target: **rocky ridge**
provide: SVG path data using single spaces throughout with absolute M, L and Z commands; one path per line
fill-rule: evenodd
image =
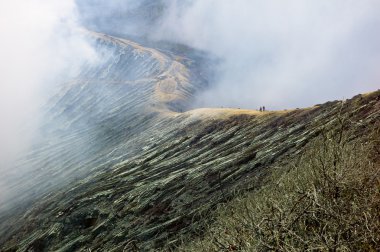
M 34 162 L 36 167 L 43 167 L 45 172 L 35 171 L 37 176 L 51 176 L 49 183 L 60 182 L 63 177 L 67 181 L 57 188 L 43 183 L 36 186 L 36 180 L 28 181 L 26 187 L 34 193 L 35 198 L 29 206 L 19 207 L 17 211 L 0 214 L 1 231 L 0 242 L 1 251 L 148 251 L 179 242 L 182 236 L 200 232 L 203 214 L 210 212 L 221 202 L 228 201 L 238 190 L 253 190 L 265 182 L 265 175 L 271 169 L 280 169 L 282 165 L 298 157 L 309 142 L 320 134 L 323 128 L 334 129 L 340 117 L 350 118 L 345 128 L 357 138 L 379 127 L 380 109 L 380 92 L 357 96 L 347 101 L 336 101 L 304 109 L 263 112 L 235 109 L 197 109 L 184 112 L 195 94 L 207 82 L 190 57 L 176 56 L 152 49 L 124 39 L 93 33 L 100 51 L 104 50 L 109 57 L 103 64 L 95 66 L 84 66 L 78 78 L 70 81 L 50 102 L 48 114 L 50 119 L 44 129 L 51 140 L 49 147 L 42 140 L 40 149 L 36 148 L 24 162 Z

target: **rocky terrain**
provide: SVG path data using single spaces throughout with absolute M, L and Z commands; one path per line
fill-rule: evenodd
M 163 114 L 186 110 L 191 102 L 194 95 L 200 87 L 206 85 L 206 79 L 201 76 L 207 68 L 202 66 L 203 60 L 197 55 L 176 55 L 166 54 L 154 49 L 148 48 L 128 40 L 116 38 L 101 34 L 86 31 L 99 55 L 99 61 L 84 64 L 79 70 L 54 92 L 44 109 L 43 122 L 36 143 L 26 158 L 20 161 L 16 170 L 28 170 L 29 174 L 8 172 L 9 184 L 0 187 L 12 191 L 23 191 L 19 194 L 25 199 L 38 195 L 47 189 L 84 175 L 101 166 L 110 166 L 139 152 L 150 134 L 144 132 L 158 122 Z M 5 204 L 0 205 L 0 209 L 4 208 L 11 204 L 11 200 L 19 201 L 18 198 L 10 197 Z M 198 64 L 193 64 L 193 58 L 197 59 Z M 36 183 L 41 184 L 37 187 L 33 187 Z
M 266 173 L 294 159 L 303 152 L 306 144 L 319 135 L 324 128 L 333 129 L 337 124 L 340 117 L 349 118 L 346 129 L 352 132 L 352 138 L 358 138 L 379 127 L 380 111 L 380 91 L 358 96 L 346 101 L 334 101 L 304 109 L 262 112 L 238 109 L 190 109 L 191 102 L 199 90 L 207 87 L 208 66 L 210 62 L 202 52 L 187 50 L 182 53 L 147 47 L 132 41 L 97 33 L 88 32 L 105 59 L 99 64 L 83 66 L 77 76 L 69 81 L 54 95 L 46 106 L 46 121 L 41 130 L 44 137 L 20 164 L 33 167 L 31 174 L 22 177 L 13 173 L 7 188 L 16 195 L 0 208 L 0 251 L 147 251 L 178 244 L 182 237 L 202 231 L 205 215 L 216 208 L 218 204 L 230 200 L 239 190 L 253 190 L 265 182 Z

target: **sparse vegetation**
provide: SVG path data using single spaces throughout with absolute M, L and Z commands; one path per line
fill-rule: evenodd
M 345 102 L 331 102 L 310 108 L 285 112 L 269 112 L 262 115 L 230 112 L 220 115 L 216 114 L 192 118 L 189 113 L 166 119 L 150 132 L 152 136 L 141 154 L 129 160 L 123 161 L 112 167 L 105 166 L 97 168 L 90 176 L 37 201 L 22 212 L 0 216 L 1 229 L 0 242 L 1 251 L 26 251 L 31 250 L 64 251 L 150 251 L 176 249 L 180 251 L 323 251 L 328 250 L 377 251 L 379 243 L 379 177 L 378 173 L 380 160 L 379 144 L 380 116 L 380 92 L 375 92 L 365 96 L 358 96 Z
M 365 140 L 348 140 L 353 138 L 348 132 L 344 132 L 344 121 L 339 118 L 339 127 L 334 130 L 323 130 L 321 136 L 307 146 L 307 150 L 299 159 L 294 161 L 286 167 L 279 168 L 272 170 L 269 183 L 257 190 L 236 198 L 232 201 L 219 207 L 214 216 L 216 221 L 208 227 L 206 233 L 196 240 L 188 243 L 183 243 L 177 250 L 182 251 L 377 251 L 380 247 L 380 168 L 378 160 L 379 154 L 379 132 L 374 132 L 371 137 Z

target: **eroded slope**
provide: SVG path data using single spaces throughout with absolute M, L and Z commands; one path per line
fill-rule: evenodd
M 74 74 L 64 78 L 63 83 L 52 95 L 44 110 L 39 136 L 28 154 L 18 162 L 17 166 L 2 175 L 6 180 L 1 179 L 2 196 L 0 200 L 0 235 L 7 230 L 1 227 L 12 224 L 7 221 L 7 216 L 15 211 L 22 213 L 34 199 L 40 198 L 56 188 L 62 187 L 99 169 L 110 167 L 141 152 L 142 148 L 151 136 L 150 130 L 167 115 L 184 110 L 188 107 L 197 91 L 206 85 L 206 78 L 201 76 L 201 70 L 195 67 L 192 52 L 181 56 L 165 53 L 128 40 L 97 33 L 85 31 L 85 35 L 91 40 L 98 54 L 98 60 L 94 62 L 86 62 Z M 196 59 L 199 64 L 201 60 L 198 55 Z
M 299 156 L 303 151 L 303 147 L 321 132 L 322 128 L 332 129 L 337 126 L 339 117 L 349 118 L 344 128 L 351 132 L 352 138 L 358 138 L 379 127 L 380 111 L 380 91 L 368 95 L 358 96 L 345 102 L 331 102 L 308 109 L 278 112 L 257 113 L 252 111 L 203 109 L 179 114 L 169 114 L 157 122 L 140 154 L 132 159 L 120 162 L 103 170 L 99 170 L 82 180 L 59 192 L 48 195 L 32 206 L 23 217 L 7 220 L 12 223 L 2 241 L 5 248 L 21 251 L 29 250 L 68 251 L 83 250 L 100 251 L 149 250 L 178 242 L 179 236 L 199 232 L 199 219 L 214 208 L 220 202 L 228 200 L 233 194 L 235 190 L 259 187 L 267 169 L 274 169 Z

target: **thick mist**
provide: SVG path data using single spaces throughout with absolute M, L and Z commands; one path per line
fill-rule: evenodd
M 155 34 L 156 38 L 175 40 L 213 53 L 224 60 L 220 70 L 220 78 L 214 87 L 202 94 L 198 101 L 200 106 L 226 106 L 256 108 L 263 104 L 272 109 L 278 109 L 308 106 L 334 99 L 348 98 L 358 93 L 374 90 L 380 87 L 380 31 L 380 2 L 372 0 L 354 1 L 350 0 L 308 1 L 299 0 L 283 1 L 274 0 L 264 1 L 239 0 L 235 1 L 223 0 L 196 0 L 185 7 L 179 5 L 179 1 L 173 1 L 163 22 Z
M 147 36 L 155 31 L 158 25 L 166 14 L 166 11 L 171 1 L 163 0 L 83 0 L 76 0 L 79 15 L 81 24 L 91 30 L 113 35 L 131 35 L 140 37 Z
M 82 61 L 95 60 L 96 55 L 89 43 L 84 39 L 77 23 L 76 7 L 74 1 L 45 0 L 14 0 L 10 1 L 1 1 L 0 6 L 0 70 L 1 74 L 0 87 L 0 178 L 0 206 L 7 192 L 3 185 L 5 181 L 9 181 L 11 174 L 26 173 L 25 170 L 15 169 L 13 165 L 16 159 L 30 148 L 32 142 L 36 137 L 36 130 L 41 121 L 41 108 L 48 98 L 51 90 L 55 88 L 66 78 L 78 68 Z
M 201 94 L 197 102 L 197 106 L 224 106 L 254 108 L 264 105 L 271 109 L 280 109 L 309 106 L 330 100 L 348 98 L 356 94 L 374 90 L 380 87 L 380 73 L 378 69 L 380 58 L 380 15 L 380 2 L 375 0 L 354 1 L 334 0 L 311 1 L 295 0 L 286 1 L 272 0 L 191 0 L 187 1 L 179 0 L 109 1 L 97 0 L 96 4 L 89 6 L 87 1 L 79 1 L 84 24 L 92 28 L 117 34 L 125 34 L 148 37 L 155 40 L 166 40 L 183 44 L 212 53 L 221 59 L 223 63 L 217 69 L 219 78 L 210 89 Z

